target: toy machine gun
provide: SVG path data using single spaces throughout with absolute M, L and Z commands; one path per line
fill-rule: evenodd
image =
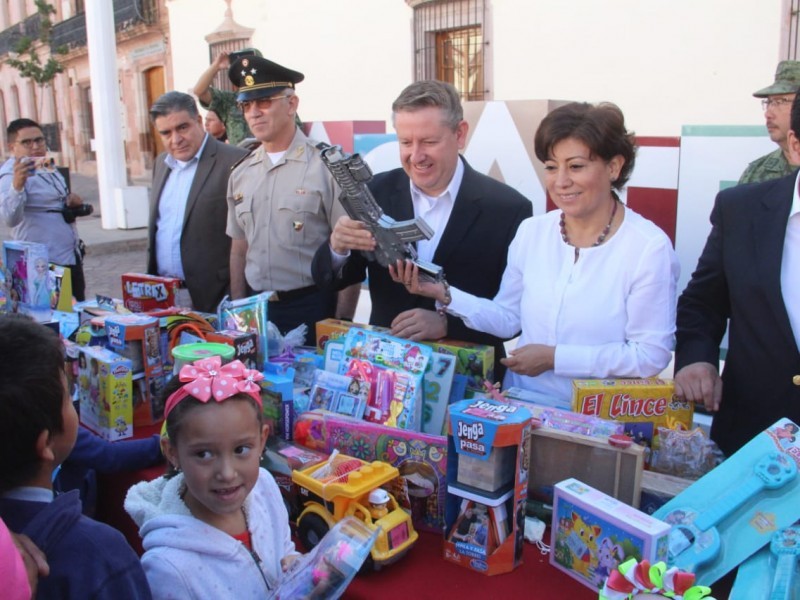
M 440 281 L 444 278 L 442 268 L 431 262 L 419 259 L 412 242 L 423 239 L 430 239 L 434 232 L 426 222 L 420 218 L 398 222 L 384 213 L 372 195 L 366 183 L 372 179 L 372 172 L 368 164 L 357 154 L 348 155 L 339 145 L 333 146 L 320 142 L 317 147 L 321 152 L 322 160 L 341 188 L 340 202 L 350 218 L 363 222 L 373 235 L 376 241 L 376 250 L 365 254 L 369 260 L 375 260 L 384 267 L 395 265 L 397 260 L 410 260 L 419 268 L 421 280 Z

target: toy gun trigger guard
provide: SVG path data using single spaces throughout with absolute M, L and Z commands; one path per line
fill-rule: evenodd
M 332 146 L 321 141 L 316 147 L 320 150 L 322 160 L 342 190 L 339 199 L 349 218 L 363 222 L 376 240 L 376 249 L 370 253 L 365 253 L 368 259 L 374 260 L 385 267 L 395 264 L 397 260 L 409 260 L 419 267 L 421 280 L 440 282 L 444 277 L 442 268 L 432 262 L 419 259 L 413 242 L 424 239 L 430 239 L 434 232 L 423 219 L 417 218 L 399 222 L 385 214 L 372 195 L 366 183 L 372 179 L 372 172 L 369 166 L 357 153 L 349 155 L 339 146 Z

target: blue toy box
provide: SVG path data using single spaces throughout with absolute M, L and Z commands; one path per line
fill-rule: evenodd
M 781 419 L 752 440 L 721 464 L 655 512 L 654 516 L 671 524 L 669 558 L 667 562 L 697 574 L 697 584 L 709 586 L 768 543 L 775 532 L 792 524 L 800 517 L 800 480 L 797 476 L 800 459 L 799 426 L 787 419 Z

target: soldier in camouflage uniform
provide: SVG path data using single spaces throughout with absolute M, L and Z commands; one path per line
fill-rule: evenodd
M 740 177 L 739 184 L 758 182 L 779 178 L 790 174 L 797 167 L 787 161 L 788 147 L 787 137 L 790 126 L 790 111 L 796 92 L 800 86 L 800 61 L 781 61 L 778 66 L 773 84 L 754 93 L 754 97 L 761 98 L 765 113 L 766 124 L 771 140 L 779 145 L 778 149 L 751 162 Z
M 227 53 L 220 53 L 208 68 L 200 77 L 193 90 L 203 108 L 214 111 L 225 124 L 229 143 L 236 144 L 247 138 L 253 137 L 241 111 L 238 107 L 236 99 L 236 92 L 232 92 L 215 88 L 210 85 L 218 71 L 229 68 L 229 57 Z M 244 51 L 251 51 L 260 58 L 261 54 L 257 49 L 249 48 Z

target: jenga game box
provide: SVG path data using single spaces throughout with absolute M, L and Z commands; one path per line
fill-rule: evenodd
M 126 308 L 134 312 L 147 312 L 152 310 L 169 308 L 176 305 L 176 296 L 181 284 L 181 279 L 170 277 L 164 277 L 140 273 L 129 273 L 121 275 L 123 303 Z
M 208 332 L 205 335 L 205 341 L 213 343 L 221 343 L 229 345 L 233 347 L 235 351 L 233 360 L 239 359 L 248 369 L 258 369 L 257 354 L 257 334 L 254 332 L 244 332 L 236 330 L 224 330 L 220 331 Z
M 595 416 L 624 423 L 624 432 L 635 442 L 653 448 L 658 448 L 658 427 L 684 427 L 688 430 L 692 428 L 694 404 L 674 397 L 674 380 L 657 378 L 644 379 L 577 379 L 573 381 L 572 411 Z

